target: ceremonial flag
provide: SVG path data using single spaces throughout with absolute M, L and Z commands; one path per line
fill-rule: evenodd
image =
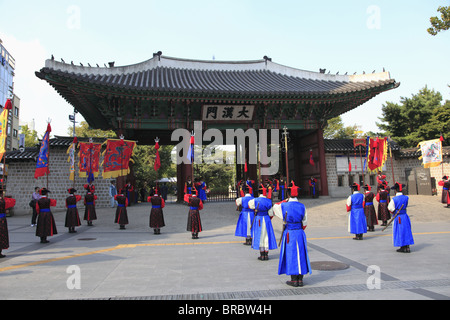
M 106 149 L 103 153 L 104 157 L 102 165 L 103 165 L 103 175 L 102 175 L 104 179 L 112 178 L 116 178 L 123 175 L 128 175 L 130 171 L 129 166 L 129 162 L 132 161 L 131 157 L 133 154 L 134 148 L 137 144 L 133 141 L 127 141 L 122 139 L 118 140 L 114 139 L 110 139 L 106 141 L 107 146 Z
M 94 179 L 98 177 L 99 173 L 99 167 L 101 148 L 102 145 L 98 143 L 94 143 L 90 141 L 91 142 L 85 143 L 80 143 L 79 150 L 79 177 L 87 177 L 87 182 L 90 183 L 94 181 Z
M 75 177 L 75 152 L 77 144 L 77 137 L 74 137 L 73 143 L 70 146 L 67 151 L 67 154 L 69 154 L 68 162 L 70 163 L 70 174 L 69 179 L 73 181 Z
M 161 164 L 159 152 L 160 147 L 159 145 L 159 141 L 155 141 L 156 157 L 154 165 L 154 170 L 157 171 L 158 171 L 161 166 Z
M 309 163 L 313 166 L 315 166 L 315 163 L 313 157 L 313 152 L 314 151 L 310 150 L 310 158 Z
M 44 136 L 42 141 L 35 172 L 35 179 L 37 179 L 45 175 L 49 175 L 50 171 L 49 170 L 49 137 L 51 132 L 51 128 L 50 123 L 48 123 L 47 130 Z
M 194 164 L 194 156 L 195 148 L 194 150 L 195 138 L 193 134 L 191 137 L 189 150 L 188 151 L 188 161 L 192 164 Z
M 425 168 L 429 168 L 438 166 L 442 163 L 443 159 L 442 154 L 442 143 L 440 139 L 434 139 L 436 140 L 431 140 L 420 142 L 417 147 L 421 148 L 422 156 L 418 159 L 423 161 L 422 163 Z
M 388 149 L 387 138 L 377 138 L 375 139 L 369 139 L 369 144 L 367 145 L 368 151 L 368 171 L 374 172 L 380 170 L 384 165 L 387 158 L 387 153 Z
M 6 151 L 6 147 L 7 127 L 9 110 L 13 109 L 12 108 L 12 104 L 10 99 L 8 99 L 5 104 L 5 106 L 0 116 L 0 161 L 2 160 L 3 156 Z

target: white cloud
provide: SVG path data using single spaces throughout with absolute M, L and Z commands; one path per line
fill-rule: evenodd
M 36 129 L 40 137 L 44 134 L 47 126 L 47 120 L 51 118 L 52 135 L 67 135 L 67 130 L 70 125 L 68 118 L 69 114 L 73 113 L 73 108 L 46 82 L 36 77 L 35 72 L 44 67 L 46 59 L 50 58 L 50 54 L 44 47 L 37 38 L 30 41 L 22 41 L 10 35 L 4 34 L 0 34 L 3 44 L 15 59 L 16 63 L 16 67 L 14 81 L 14 92 L 21 100 L 20 120 L 24 122 L 29 122 L 35 119 Z

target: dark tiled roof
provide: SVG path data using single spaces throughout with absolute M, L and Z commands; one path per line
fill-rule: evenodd
M 391 79 L 388 72 L 354 76 L 340 75 L 331 75 L 314 72 L 305 71 L 279 65 L 268 60 L 237 62 L 198 61 L 158 56 L 150 60 L 133 66 L 106 68 L 89 68 L 48 60 L 45 67 L 35 74 L 43 80 L 48 76 L 56 81 L 60 79 L 113 89 L 122 90 L 128 90 L 146 93 L 150 92 L 154 93 L 201 94 L 210 94 L 274 96 L 329 95 L 343 94 L 373 89 L 383 91 L 398 86 L 394 79 Z
M 29 147 L 25 148 L 23 152 L 19 150 L 12 151 L 5 153 L 5 161 L 8 162 L 33 161 L 37 161 L 40 149 L 40 144 L 35 147 Z M 49 143 L 51 147 L 58 148 L 69 148 L 73 141 L 73 137 L 67 137 L 55 136 L 55 138 L 50 139 Z M 94 143 L 103 143 L 107 139 L 101 138 L 93 138 Z M 88 142 L 90 138 L 78 138 L 78 142 Z
M 422 154 L 420 149 L 418 148 L 406 148 L 400 150 L 399 155 L 400 158 L 419 158 L 421 155 Z M 443 157 L 450 157 L 450 146 L 444 146 L 443 145 L 442 150 Z

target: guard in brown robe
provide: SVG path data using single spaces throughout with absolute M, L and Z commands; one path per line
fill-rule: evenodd
M 199 211 L 203 209 L 203 203 L 199 197 L 198 199 L 195 188 L 193 188 L 192 195 L 193 196 L 189 197 L 188 203 L 189 207 L 189 211 L 187 223 L 187 231 L 191 232 L 192 236 L 192 239 L 198 239 L 198 233 L 202 231 L 202 225 Z
M 150 214 L 149 226 L 154 229 L 154 234 L 160 234 L 160 229 L 165 226 L 164 218 L 162 209 L 165 207 L 165 202 L 163 198 L 157 193 L 153 194 L 155 195 L 147 197 L 147 202 L 150 202 L 152 206 Z
M 364 187 L 365 191 L 364 196 L 364 211 L 366 218 L 368 229 L 368 231 L 372 232 L 376 230 L 374 230 L 374 225 L 378 225 L 378 222 L 376 213 L 373 201 L 375 197 L 374 193 L 372 192 L 371 191 L 371 186 L 366 184 Z
M 128 201 L 127 197 L 125 195 L 127 190 L 121 189 L 118 195 L 116 195 L 114 199 L 117 201 L 118 205 L 116 211 L 116 213 L 114 223 L 115 223 L 119 224 L 120 228 L 120 230 L 126 230 L 125 225 L 129 224 L 127 213 Z
M 51 192 L 45 188 L 40 190 L 41 198 L 37 201 L 36 206 L 36 210 L 38 214 L 38 218 L 36 232 L 36 236 L 40 237 L 40 243 L 48 243 L 47 237 L 57 234 L 57 230 L 54 218 L 52 213 L 50 207 L 55 207 L 58 202 L 54 199 L 49 199 L 47 194 Z
M 15 206 L 16 200 L 11 198 L 5 198 L 3 195 L 3 191 L 0 187 L 0 258 L 4 258 L 6 256 L 2 254 L 2 250 L 5 250 L 9 248 L 9 235 L 6 217 L 6 210 Z
M 86 185 L 84 186 L 87 191 L 87 193 L 84 198 L 85 212 L 84 216 L 84 220 L 86 220 L 88 226 L 93 226 L 92 221 L 97 219 L 95 207 L 95 199 L 96 201 L 98 196 L 94 195 L 95 186 Z
M 76 195 L 74 194 L 78 191 L 73 188 L 69 188 L 68 191 L 70 195 L 66 199 L 66 209 L 67 207 L 65 222 L 65 227 L 69 228 L 69 233 L 74 233 L 76 232 L 75 227 L 77 227 L 81 225 L 79 214 L 77 207 L 77 202 L 81 201 L 82 197 L 80 195 Z
M 388 209 L 388 205 L 390 202 L 390 195 L 388 191 L 386 189 L 386 184 L 382 184 L 378 186 L 380 191 L 379 191 L 376 197 L 377 202 L 379 203 L 378 206 L 378 220 L 381 220 L 382 222 L 381 226 L 385 226 L 387 225 L 387 221 L 391 219 L 391 215 Z

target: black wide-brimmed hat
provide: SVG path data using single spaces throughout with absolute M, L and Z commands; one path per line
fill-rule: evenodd
M 407 185 L 403 184 L 396 182 L 394 186 L 393 186 L 390 188 L 401 192 L 405 186 Z
M 352 188 L 354 190 L 360 191 L 360 186 L 359 184 L 355 182 L 355 184 L 354 182 L 351 186 L 350 184 L 350 188 Z
M 41 188 L 43 189 L 40 189 L 39 193 L 41 194 L 39 195 L 48 195 L 46 194 L 51 193 L 51 191 L 45 188 Z

